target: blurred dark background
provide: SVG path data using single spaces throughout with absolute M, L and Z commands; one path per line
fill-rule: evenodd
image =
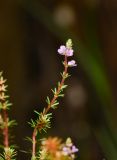
M 70 69 L 71 76 L 67 82 L 70 86 L 67 88 L 65 98 L 60 101 L 60 106 L 54 113 L 52 121 L 52 127 L 49 131 L 48 135 L 59 136 L 64 139 L 69 136 L 70 136 L 79 148 L 78 159 L 81 160 L 117 160 L 117 110 L 116 106 L 117 98 L 117 65 L 116 61 L 117 55 L 117 0 L 32 0 L 9 0 L 11 1 L 2 0 L 0 6 L 0 70 L 4 70 L 4 75 L 8 80 L 10 99 L 13 103 L 12 111 L 10 111 L 10 117 L 16 119 L 19 125 L 14 129 L 13 133 L 15 135 L 15 143 L 19 146 L 19 150 L 28 150 L 32 145 L 23 139 L 27 136 L 31 136 L 32 131 L 27 123 L 31 118 L 35 118 L 33 110 L 41 111 L 46 104 L 45 101 L 47 95 L 51 95 L 50 89 L 54 87 L 59 79 L 60 78 L 59 73 L 63 69 L 61 64 L 62 58 L 57 54 L 57 50 L 60 45 L 65 43 L 68 38 L 72 38 L 75 52 L 74 57 L 78 64 L 78 67 Z M 18 160 L 30 159 L 27 154 L 19 152 Z

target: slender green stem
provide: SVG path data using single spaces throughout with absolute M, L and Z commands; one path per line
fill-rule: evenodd
M 5 109 L 3 109 L 3 112 L 4 124 L 5 125 L 3 130 L 4 140 L 4 146 L 5 148 L 9 148 L 9 136 L 8 131 L 9 133 L 8 124 L 8 119 L 7 110 Z
M 60 84 L 57 89 L 56 94 L 54 94 L 54 96 L 51 101 L 49 105 L 48 103 L 48 105 L 45 109 L 43 113 L 43 115 L 46 115 L 49 111 L 50 110 L 52 105 L 55 103 L 56 99 L 57 99 L 62 87 L 64 84 L 66 75 L 67 75 L 68 66 L 67 63 L 67 57 L 65 54 L 64 67 L 64 76 L 63 76 L 61 81 Z M 39 129 L 38 126 L 38 124 L 37 124 L 34 129 L 33 131 L 32 138 L 32 157 L 36 157 L 36 141 L 37 129 Z

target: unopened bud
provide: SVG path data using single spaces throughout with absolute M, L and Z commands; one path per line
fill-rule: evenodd
M 71 38 L 70 40 L 69 38 L 66 43 L 66 47 L 72 49 L 72 44 L 73 46 L 72 42 Z

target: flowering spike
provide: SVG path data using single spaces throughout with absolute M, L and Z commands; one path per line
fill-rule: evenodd
M 70 76 L 68 72 L 68 67 L 72 67 L 77 65 L 76 64 L 74 60 L 70 61 L 68 61 L 68 57 L 69 57 L 73 56 L 73 52 L 74 52 L 72 48 L 72 40 L 70 39 L 69 38 L 65 45 L 61 45 L 58 51 L 59 54 L 64 56 L 64 62 L 63 60 L 64 70 L 62 74 L 61 72 L 62 79 L 58 84 L 56 88 L 52 89 L 53 97 L 51 100 L 48 96 L 46 100 L 47 104 L 47 107 L 44 108 L 42 114 L 41 112 L 38 116 L 38 119 L 35 121 L 31 121 L 31 126 L 34 127 L 33 133 L 32 136 L 32 160 L 33 160 L 37 157 L 36 150 L 37 134 L 42 131 L 40 130 L 46 131 L 49 127 L 50 129 L 50 123 L 51 115 L 47 113 L 51 110 L 49 109 L 56 109 L 59 104 L 58 99 L 60 97 L 64 97 L 63 90 L 68 86 L 64 84 L 66 79 Z M 39 153 L 43 154 L 43 155 L 46 154 L 48 155 L 47 152 L 42 151 Z M 40 159 L 47 159 L 47 157 L 43 158 Z M 50 158 L 53 159 L 54 159 L 54 157 Z M 64 156 L 63 158 L 61 159 L 65 158 L 67 160 Z M 43 156 L 41 154 L 42 158 Z M 63 156 L 65 155 L 61 155 Z M 70 160 L 72 160 L 71 158 Z
M 73 52 L 74 52 L 72 48 L 72 44 L 73 46 L 72 41 L 71 39 L 68 39 L 66 43 L 66 46 L 62 45 L 60 47 L 58 50 L 58 53 L 61 55 L 65 55 L 63 56 L 69 57 L 73 56 Z M 71 67 L 77 66 L 76 62 L 74 61 L 76 60 L 70 60 L 72 61 L 68 61 L 66 64 L 64 60 L 63 64 L 64 66 Z

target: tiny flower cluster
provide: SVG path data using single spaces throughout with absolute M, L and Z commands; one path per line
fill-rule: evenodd
M 50 137 L 46 139 L 43 139 L 42 142 L 41 147 L 42 151 L 40 153 L 40 159 L 43 160 L 47 159 L 47 160 L 51 159 L 56 160 L 54 159 L 59 160 L 74 160 L 75 158 L 75 153 L 79 151 L 78 150 L 72 142 L 70 138 L 67 139 L 65 143 L 61 143 L 61 139 L 60 139 L 56 137 L 52 138 Z
M 65 146 L 63 148 L 63 155 L 68 156 L 70 156 L 73 160 L 75 157 L 75 153 L 78 152 L 78 148 L 76 148 L 75 144 L 74 146 L 70 138 L 69 137 L 66 141 Z
M 59 49 L 58 48 L 58 53 L 61 55 L 63 55 L 67 57 L 69 57 L 73 56 L 73 52 L 74 52 L 72 48 L 72 41 L 70 38 L 66 43 L 66 47 L 65 45 L 61 45 Z M 75 60 L 70 60 L 72 61 L 68 61 L 67 65 L 69 66 L 67 67 L 73 67 L 78 65 L 76 64 Z

